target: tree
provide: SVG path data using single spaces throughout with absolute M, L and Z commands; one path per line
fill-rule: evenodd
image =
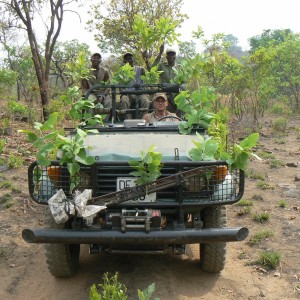
M 51 72 L 56 78 L 56 85 L 58 84 L 58 80 L 61 80 L 64 88 L 68 87 L 70 85 L 74 83 L 68 82 L 68 78 L 66 76 L 67 67 L 67 63 L 74 59 L 78 56 L 80 52 L 84 52 L 91 56 L 88 50 L 89 46 L 84 43 L 80 44 L 78 40 L 72 40 L 65 42 L 57 42 L 54 48 L 53 55 L 51 60 L 52 62 L 50 66 Z
M 181 42 L 179 45 L 179 55 L 177 55 L 178 62 L 179 61 L 182 59 L 185 59 L 195 57 L 197 53 L 196 50 L 196 43 L 193 41 L 189 41 L 191 42 Z
M 228 43 L 228 47 L 227 52 L 233 57 L 239 59 L 244 55 L 245 55 L 245 53 L 239 45 L 238 47 L 238 38 L 232 35 L 233 34 L 229 34 L 224 37 L 224 42 L 227 43 Z
M 55 45 L 57 41 L 62 26 L 64 13 L 66 10 L 65 6 L 66 6 L 75 1 L 75 0 L 63 1 L 65 0 L 51 0 L 47 1 L 33 0 L 6 0 L 1 2 L 4 3 L 6 7 L 6 11 L 10 12 L 15 17 L 14 22 L 16 26 L 25 30 L 27 34 L 28 40 L 30 47 L 36 75 L 39 87 L 39 91 L 42 105 L 44 118 L 48 118 L 46 107 L 48 103 L 49 91 L 49 78 L 51 62 Z M 48 24 L 44 21 L 46 32 L 45 36 L 44 49 L 39 45 L 37 36 L 35 32 L 33 22 L 37 15 L 42 15 L 46 10 L 51 15 L 47 18 Z
M 246 107 L 246 110 L 252 113 L 254 122 L 257 123 L 259 116 L 263 116 L 265 111 L 269 108 L 269 100 L 274 96 L 276 88 L 276 80 L 275 75 L 273 72 L 272 64 L 276 56 L 276 50 L 271 47 L 267 48 L 261 47 L 253 53 L 247 57 L 245 59 L 243 66 L 243 76 L 247 84 L 247 88 L 248 92 L 244 101 L 249 100 L 248 107 Z
M 92 5 L 92 12 L 91 10 L 92 19 L 88 22 L 90 30 L 96 31 L 95 40 L 99 42 L 99 46 L 103 52 L 109 52 L 118 54 L 128 50 L 142 54 L 144 51 L 149 49 L 140 49 L 140 39 L 141 37 L 134 28 L 137 16 L 146 22 L 148 28 L 154 28 L 157 24 L 157 20 L 163 18 L 168 21 L 169 25 L 176 24 L 177 28 L 187 17 L 186 15 L 179 13 L 184 0 L 164 0 L 160 1 L 154 0 L 138 0 L 134 1 L 130 0 L 112 0 L 106 1 L 102 0 L 99 4 Z M 156 42 L 153 49 L 158 49 L 159 45 L 157 40 Z M 148 53 L 148 57 L 153 55 L 152 53 Z M 148 37 L 151 38 L 151 33 Z
M 257 49 L 260 47 L 267 47 L 271 44 L 274 46 L 278 45 L 286 40 L 286 38 L 293 32 L 289 29 L 278 29 L 274 30 L 269 29 L 265 30 L 264 30 L 262 34 L 257 36 L 251 37 L 250 40 L 250 52 L 252 53 Z
M 291 95 L 291 103 L 291 109 L 299 113 L 300 109 L 300 59 L 299 61 L 300 53 L 300 38 L 299 34 L 294 34 L 296 35 L 291 35 L 283 42 L 279 44 L 276 48 L 277 53 L 276 58 L 273 63 L 274 68 L 274 72 L 279 80 L 280 84 L 279 91 L 287 95 Z
M 15 82 L 17 77 L 17 73 L 13 71 L 4 68 L 0 68 L 0 93 L 2 97 L 6 95 L 4 94 L 8 91 L 10 91 L 11 87 Z

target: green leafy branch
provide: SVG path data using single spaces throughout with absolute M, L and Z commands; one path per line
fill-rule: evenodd
M 211 108 L 212 103 L 216 98 L 215 94 L 213 89 L 205 87 L 201 87 L 200 90 L 197 90 L 190 94 L 189 91 L 183 91 L 178 95 L 176 96 L 175 101 L 178 109 L 184 112 L 184 118 L 186 121 L 180 123 L 179 128 L 180 133 L 185 134 L 190 133 L 194 125 L 200 125 L 202 128 L 207 129 L 210 123 L 214 118 L 214 114 L 209 112 L 209 108 Z
M 130 84 L 130 83 L 135 76 L 135 71 L 133 67 L 128 63 L 126 63 L 126 64 L 120 67 L 114 74 L 111 80 L 112 84 L 122 84 L 126 85 Z
M 250 157 L 253 157 L 261 161 L 261 158 L 254 154 L 252 150 L 256 145 L 259 139 L 259 133 L 253 133 L 251 134 L 238 144 L 235 143 L 231 149 L 227 153 L 223 148 L 219 141 L 212 137 L 205 139 L 201 134 L 197 133 L 198 140 L 193 140 L 195 147 L 190 150 L 189 153 L 190 158 L 194 161 L 204 161 L 225 160 L 229 166 L 233 169 L 240 169 L 245 171 L 247 167 Z
M 138 160 L 130 160 L 128 161 L 129 165 L 136 171 L 134 171 L 129 174 L 138 178 L 135 181 L 136 184 L 143 184 L 148 183 L 154 181 L 158 178 L 160 177 L 161 173 L 160 171 L 162 167 L 162 163 L 161 162 L 162 158 L 162 154 L 158 152 L 154 151 L 155 147 L 153 144 L 147 151 L 142 151 L 140 152 L 140 156 Z
M 48 120 L 43 124 L 36 121 L 34 125 L 34 131 L 26 130 L 18 130 L 22 133 L 27 134 L 29 140 L 38 150 L 36 157 L 38 165 L 47 166 L 51 165 L 51 160 L 56 158 L 59 151 L 60 151 L 60 165 L 66 164 L 70 175 L 70 192 L 72 193 L 73 189 L 79 184 L 79 178 L 77 175 L 80 170 L 80 164 L 90 165 L 95 162 L 95 158 L 87 155 L 87 148 L 84 143 L 87 133 L 79 128 L 75 128 L 76 135 L 69 137 L 64 137 L 64 130 L 56 130 L 58 112 L 55 112 L 49 116 Z
M 91 113 L 95 107 L 95 105 L 93 101 L 89 99 L 85 99 L 82 97 L 80 97 L 80 89 L 77 85 L 73 87 L 70 87 L 65 95 L 61 95 L 60 98 L 65 104 L 71 106 L 70 110 L 68 114 L 73 122 L 74 128 L 78 123 L 78 126 L 92 126 L 99 123 L 102 124 L 103 121 L 101 115 Z
M 144 83 L 149 84 L 157 84 L 155 83 L 159 82 L 160 74 L 164 71 L 157 71 L 158 67 L 159 66 L 155 66 L 151 68 L 150 71 L 146 70 L 145 73 L 145 75 L 142 75 L 141 78 L 142 79 Z

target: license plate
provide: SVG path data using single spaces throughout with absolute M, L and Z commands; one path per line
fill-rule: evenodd
M 134 181 L 135 179 L 136 178 L 128 177 L 118 177 L 117 180 L 117 191 L 121 191 L 125 189 L 130 187 L 134 187 L 136 185 Z M 134 202 L 155 202 L 156 200 L 156 193 L 152 193 L 145 196 L 143 196 L 126 201 L 127 202 L 133 203 Z

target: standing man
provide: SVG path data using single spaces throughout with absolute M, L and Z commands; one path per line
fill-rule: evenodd
M 94 53 L 91 57 L 91 68 L 94 70 L 91 70 L 91 78 L 87 80 L 88 79 L 83 79 L 82 82 L 82 88 L 84 95 L 92 86 L 104 83 L 104 82 L 108 82 L 110 77 L 109 74 L 108 70 L 100 65 L 102 61 L 102 57 L 100 53 Z M 109 94 L 109 89 L 102 89 L 100 90 L 96 90 L 92 92 L 89 96 L 89 99 L 94 100 L 95 105 L 100 104 L 102 104 L 104 108 L 108 108 L 111 109 L 112 107 L 112 100 L 110 95 Z
M 122 95 L 120 101 L 120 108 L 126 110 L 126 109 L 143 108 L 148 109 L 150 104 L 149 96 L 145 94 L 141 95 Z M 130 83 L 130 85 L 137 84 L 142 84 L 143 82 L 141 78 L 142 75 L 145 75 L 145 68 L 135 65 L 134 64 L 134 58 L 132 53 L 127 52 L 123 56 L 123 60 L 124 66 L 127 62 L 134 69 L 135 73 L 135 77 Z M 135 118 L 143 118 L 143 117 L 146 112 L 147 111 L 144 111 L 135 116 Z M 130 114 L 126 114 L 124 118 L 128 119 L 132 118 Z M 130 91 L 131 88 L 126 89 Z M 134 88 L 131 89 L 134 90 Z
M 178 71 L 181 69 L 181 65 L 177 64 L 176 63 L 176 51 L 173 49 L 167 49 L 166 52 L 166 62 L 159 62 L 157 71 L 163 71 L 160 75 L 160 82 L 161 84 L 166 83 L 172 83 L 174 78 L 177 76 L 176 71 Z M 177 94 L 175 93 L 167 93 L 168 98 L 169 102 L 168 110 L 172 112 L 177 112 L 176 103 L 175 105 L 174 98 L 175 98 Z M 155 61 L 154 66 L 156 63 Z
M 178 122 L 180 120 L 176 115 L 175 113 L 172 113 L 167 110 L 168 102 L 168 100 L 166 94 L 162 93 L 155 93 L 153 97 L 153 101 L 154 111 L 151 113 L 147 114 L 143 117 L 147 124 L 148 123 L 153 123 L 158 121 L 162 118 L 164 118 L 160 121 L 176 121 Z

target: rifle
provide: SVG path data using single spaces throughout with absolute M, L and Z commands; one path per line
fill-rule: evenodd
M 124 189 L 124 190 L 111 193 L 105 195 L 92 198 L 89 200 L 89 204 L 103 205 L 104 204 L 107 206 L 120 203 L 139 197 L 166 189 L 171 187 L 188 185 L 186 179 L 191 177 L 198 176 L 205 174 L 210 171 L 213 172 L 216 168 L 216 166 L 204 167 L 198 167 L 191 170 L 180 172 L 174 175 L 168 176 L 164 178 L 148 183 Z

